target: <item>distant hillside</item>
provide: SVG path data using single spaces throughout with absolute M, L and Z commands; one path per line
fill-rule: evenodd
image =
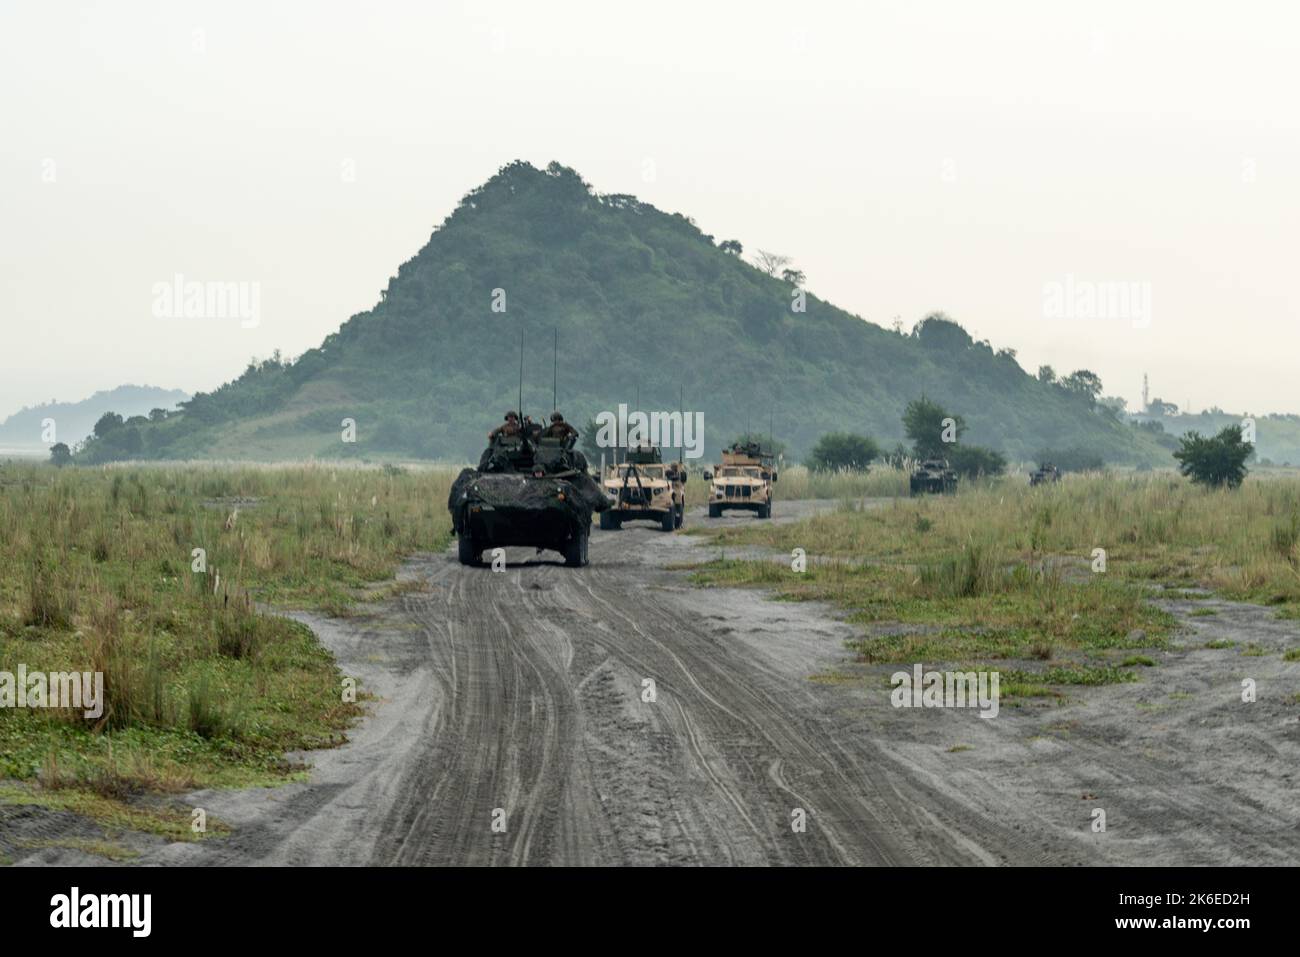
M 1300 465 L 1300 415 L 1288 414 L 1254 415 L 1256 432 L 1255 459 L 1261 464 L 1284 465 Z M 1247 415 L 1227 413 L 1217 408 L 1196 414 L 1160 415 L 1136 415 L 1132 417 L 1134 421 L 1162 429 L 1167 436 L 1178 437 L 1195 430 L 1203 435 L 1214 435 L 1227 426 L 1241 425 Z
M 517 161 L 466 196 L 415 257 L 402 264 L 373 308 L 352 318 L 297 360 L 254 363 L 236 380 L 184 403 L 184 414 L 141 427 L 130 443 L 113 436 L 86 449 L 84 462 L 132 456 L 277 458 L 356 455 L 476 459 L 488 430 L 516 403 L 520 331 L 526 338 L 524 410 L 537 417 L 551 411 L 552 330 L 560 335 L 559 406 L 579 427 L 595 412 L 635 401 L 645 410 L 674 410 L 684 388 L 686 410 L 702 412 L 710 454 L 745 430 L 766 431 L 770 414 L 776 434 L 798 459 L 826 431 L 866 432 L 888 447 L 903 438 L 900 417 L 906 402 L 925 393 L 968 422 L 967 442 L 995 446 L 1015 459 L 1028 459 L 1044 448 L 1085 448 L 1114 462 L 1169 461 L 1167 450 L 1082 396 L 1024 373 L 1011 350 L 995 350 L 948 321 L 928 321 L 911 334 L 886 330 L 807 294 L 805 312 L 792 310 L 792 283 L 761 271 L 679 214 L 666 214 L 628 195 L 595 195 L 574 171 L 554 163 L 543 171 Z M 344 418 L 356 421 L 356 443 L 340 440 Z
M 16 449 L 45 449 L 49 445 L 44 440 L 44 420 L 53 418 L 55 425 L 55 441 L 63 442 L 72 447 L 90 435 L 96 422 L 105 412 L 114 411 L 126 417 L 141 415 L 146 416 L 155 408 L 171 410 L 191 396 L 180 390 L 171 390 L 150 386 L 124 385 L 111 390 L 101 391 L 79 402 L 51 402 L 23 409 L 0 422 L 0 446 Z

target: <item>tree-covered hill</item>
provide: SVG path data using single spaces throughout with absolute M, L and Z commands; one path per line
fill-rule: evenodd
M 1141 414 L 1130 417 L 1137 427 L 1168 436 L 1160 444 L 1173 448 L 1176 444 L 1176 439 L 1191 432 L 1196 432 L 1203 436 L 1212 436 L 1229 427 L 1242 425 L 1248 418 L 1254 421 L 1255 437 L 1252 461 L 1262 465 L 1300 465 L 1300 415 L 1275 413 L 1257 416 L 1229 413 L 1216 407 L 1194 414 Z
M 100 391 L 83 400 L 72 402 L 51 401 L 22 409 L 0 422 L 0 446 L 16 449 L 45 450 L 56 441 L 71 445 L 89 436 L 97 420 L 106 412 L 113 411 L 126 417 L 145 416 L 156 409 L 169 410 L 190 397 L 185 392 L 149 386 L 125 385 L 113 389 Z M 45 423 L 51 420 L 54 424 L 52 438 Z
M 185 402 L 183 414 L 138 427 L 139 442 L 109 435 L 90 441 L 79 457 L 91 461 L 127 456 L 277 458 L 393 455 L 448 459 L 477 458 L 486 433 L 517 400 L 520 334 L 526 343 L 524 407 L 534 418 L 551 411 L 553 329 L 559 331 L 559 406 L 574 423 L 624 402 L 648 410 L 674 410 L 684 389 L 686 410 L 703 412 L 706 448 L 711 453 L 743 431 L 767 431 L 769 418 L 793 457 L 802 457 L 826 431 L 867 433 L 887 448 L 903 438 L 900 416 L 907 402 L 923 393 L 966 421 L 966 441 L 999 448 L 1014 460 L 1033 458 L 1040 449 L 1087 448 L 1112 461 L 1166 460 L 1168 453 L 1095 402 L 1096 390 L 1040 380 L 1020 369 L 1011 350 L 995 350 L 942 317 L 930 318 L 908 333 L 884 329 L 806 293 L 806 311 L 796 311 L 798 272 L 751 266 L 736 240 L 716 241 L 683 215 L 664 213 L 627 195 L 595 194 L 574 171 L 553 163 L 544 170 L 517 161 L 468 194 L 413 258 L 402 264 L 373 309 L 354 316 L 297 360 L 253 362 L 237 380 Z M 343 419 L 356 420 L 356 442 L 343 442 Z

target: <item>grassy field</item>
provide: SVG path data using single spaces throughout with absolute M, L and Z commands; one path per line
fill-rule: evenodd
M 306 608 L 344 616 L 355 603 L 392 594 L 395 567 L 412 551 L 443 549 L 450 539 L 445 500 L 457 468 L 342 465 L 150 464 L 56 469 L 34 461 L 0 464 L 0 670 L 101 672 L 105 677 L 106 713 L 93 722 L 70 710 L 0 709 L 0 776 L 103 811 L 103 803 L 141 790 L 175 792 L 201 787 L 277 783 L 299 772 L 283 760 L 284 752 L 338 743 L 360 706 L 342 699 L 342 677 L 308 629 L 267 610 Z M 878 494 L 897 480 L 853 475 L 814 477 L 795 467 L 784 474 L 777 489 L 786 497 Z M 687 490 L 703 503 L 708 484 L 697 474 Z M 0 798 L 17 799 L 11 786 Z
M 1050 556 L 1069 556 L 1090 567 L 1094 549 L 1105 549 L 1107 574 L 1134 580 L 1209 587 L 1229 597 L 1280 605 L 1290 615 L 1300 606 L 1300 481 L 1289 478 L 1250 478 L 1239 491 L 1207 491 L 1169 473 L 1072 476 L 1057 485 L 1029 488 L 1023 477 L 998 480 L 945 497 L 898 498 L 885 508 L 858 510 L 847 500 L 839 511 L 792 525 L 755 525 L 721 532 L 718 543 L 758 544 L 786 550 L 798 546 L 825 556 L 872 558 L 897 563 L 930 563 L 974 550 L 1028 563 Z
M 1252 479 L 1237 491 L 1207 491 L 1169 474 L 1072 476 L 1058 485 L 1030 489 L 1022 477 L 987 482 L 950 497 L 901 498 L 874 509 L 847 501 L 836 511 L 789 525 L 760 523 L 719 532 L 714 539 L 723 558 L 696 567 L 694 580 L 703 585 L 760 585 L 774 588 L 787 600 L 827 600 L 847 609 L 870 635 L 856 646 L 863 662 L 951 662 L 969 665 L 1003 661 L 1013 693 L 1052 693 L 1051 686 L 1133 680 L 1153 659 L 1135 652 L 1165 645 L 1173 621 L 1146 601 L 1153 583 L 1181 589 L 1201 585 L 1227 597 L 1276 605 L 1281 616 L 1300 614 L 1300 483 L 1292 479 Z M 788 554 L 798 547 L 810 556 L 805 572 L 793 571 L 788 562 L 726 559 L 726 551 L 757 545 Z
M 817 499 L 853 499 L 867 497 L 885 497 L 907 495 L 909 486 L 908 474 L 905 470 L 877 464 L 866 473 L 857 471 L 813 472 L 802 466 L 792 466 L 781 470 L 774 491 L 776 500 Z
M 200 787 L 277 783 L 299 771 L 283 761 L 284 751 L 336 744 L 360 707 L 343 699 L 342 679 L 331 658 L 307 628 L 259 609 L 259 605 L 345 613 L 353 603 L 393 592 L 393 574 L 402 557 L 416 550 L 442 549 L 450 539 L 446 502 L 454 471 L 295 466 L 289 467 L 149 466 L 62 469 L 13 463 L 0 466 L 0 669 L 102 671 L 107 705 L 97 722 L 69 710 L 0 709 L 0 777 L 35 783 L 48 800 L 107 810 L 103 803 L 141 790 L 177 791 Z M 154 822 L 161 831 L 176 830 L 164 815 Z M 12 785 L 0 798 L 16 800 Z
M 124 798 L 136 793 L 279 783 L 302 772 L 284 760 L 284 752 L 336 744 L 361 708 L 342 696 L 342 674 L 308 629 L 266 610 L 308 608 L 337 615 L 398 590 L 392 575 L 405 555 L 446 547 L 450 524 L 444 503 L 456 469 L 316 465 L 258 466 L 197 464 L 55 469 L 38 463 L 0 464 L 0 670 L 103 672 L 107 707 L 99 720 L 55 709 L 0 709 L 0 801 L 42 803 L 181 838 L 189 834 L 187 819 L 163 808 L 147 811 Z M 1150 583 L 1207 586 L 1227 596 L 1275 604 L 1282 615 L 1300 614 L 1300 479 L 1252 479 L 1236 492 L 1206 492 L 1166 474 L 1072 477 L 1056 486 L 1030 490 L 1022 477 L 972 484 L 955 497 L 899 498 L 868 509 L 860 502 L 905 492 L 905 472 L 816 475 L 796 467 L 781 473 L 778 497 L 841 499 L 839 510 L 788 526 L 757 522 L 716 534 L 723 557 L 694 569 L 699 584 L 771 586 L 788 600 L 822 599 L 845 606 L 870 634 L 857 647 L 863 662 L 1001 662 L 1004 695 L 1054 694 L 1061 685 L 1131 680 L 1167 639 L 1173 622 L 1144 600 Z M 791 572 L 788 563 L 735 560 L 734 549 L 758 545 L 810 555 L 806 572 Z M 693 503 L 703 503 L 708 487 L 696 469 L 688 488 Z M 1095 548 L 1106 549 L 1106 572 L 1090 570 Z

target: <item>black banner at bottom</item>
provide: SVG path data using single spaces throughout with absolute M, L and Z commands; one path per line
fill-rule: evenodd
M 1223 946 L 1285 932 L 1294 915 L 1294 870 L 1282 869 L 772 869 L 577 869 L 525 870 L 452 869 L 94 869 L 17 867 L 0 870 L 0 905 L 7 944 L 47 935 L 139 943 L 223 943 L 370 944 L 394 934 L 424 940 L 504 942 L 562 944 L 566 934 L 575 941 L 669 941 L 689 925 L 697 943 L 715 938 L 729 947 L 750 940 L 770 947 L 779 934 L 849 933 L 867 942 L 934 934 L 936 943 L 984 945 L 1004 934 L 1052 934 L 1047 940 L 1072 942 L 1133 937 L 1148 943 L 1165 938 L 1184 946 L 1195 938 Z

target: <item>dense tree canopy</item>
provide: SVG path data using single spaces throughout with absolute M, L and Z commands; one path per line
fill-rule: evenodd
M 960 325 L 942 313 L 932 313 L 917 323 L 913 330 L 914 337 L 928 349 L 947 349 L 957 352 L 964 351 L 972 345 L 973 339 Z
M 861 471 L 866 470 L 873 461 L 880 456 L 880 449 L 876 442 L 865 436 L 849 433 L 837 432 L 826 434 L 820 438 L 804 462 L 808 468 L 815 471 L 829 471 L 844 470 Z
M 958 415 L 950 415 L 941 405 L 923 396 L 908 403 L 903 415 L 903 424 L 906 437 L 912 441 L 914 457 L 921 458 L 943 457 L 967 430 L 964 418 Z
M 947 458 L 951 467 L 964 477 L 995 476 L 1000 475 L 1005 471 L 1006 459 L 1000 452 L 980 446 L 968 445 L 956 445 L 949 448 Z
M 1252 444 L 1244 442 L 1240 426 L 1228 426 L 1213 437 L 1206 438 L 1193 431 L 1182 437 L 1179 449 L 1174 452 L 1174 458 L 1178 461 L 1180 472 L 1195 482 L 1212 487 L 1226 487 L 1235 488 L 1240 486 L 1247 472 L 1245 463 L 1253 450 Z
M 1072 373 L 1061 380 L 1061 386 L 1068 392 L 1086 399 L 1091 405 L 1101 393 L 1103 387 L 1100 378 L 1094 373 L 1085 369 L 1081 369 Z
M 116 429 L 123 425 L 123 417 L 119 414 L 110 411 L 105 413 L 99 418 L 94 427 L 93 433 L 98 438 L 103 438 Z

